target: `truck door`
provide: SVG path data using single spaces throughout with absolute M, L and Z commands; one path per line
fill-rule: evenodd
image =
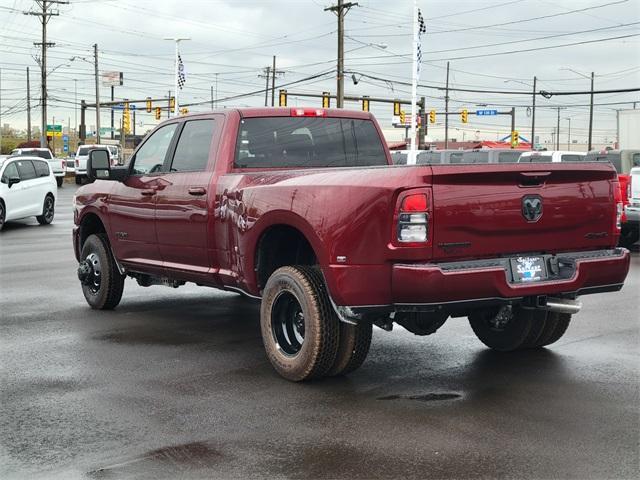
M 162 268 L 162 261 L 157 242 L 155 222 L 155 211 L 157 195 L 166 185 L 162 177 L 166 159 L 169 155 L 179 123 L 171 123 L 161 127 L 151 134 L 138 149 L 131 160 L 130 174 L 125 181 L 117 183 L 113 188 L 109 197 L 110 240 L 117 257 L 124 262 Z
M 213 141 L 216 131 L 216 121 L 212 118 L 187 120 L 177 135 L 178 139 L 173 153 L 165 165 L 165 172 L 161 177 L 165 186 L 157 191 L 156 208 L 156 227 L 159 249 L 165 268 L 190 274 L 208 275 L 212 267 L 207 250 L 210 237 L 208 230 L 209 218 L 209 202 L 214 199 L 215 191 L 210 191 L 212 175 L 215 161 L 215 146 Z

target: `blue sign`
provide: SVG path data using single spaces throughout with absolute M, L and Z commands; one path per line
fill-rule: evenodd
M 476 113 L 477 116 L 490 116 L 497 115 L 499 111 L 495 110 L 477 110 Z
M 113 104 L 112 109 L 117 110 L 124 110 L 125 105 L 124 104 L 120 104 L 118 105 L 114 105 Z M 136 105 L 134 104 L 130 104 L 129 107 L 130 110 L 136 110 Z
M 62 136 L 63 140 L 64 143 L 68 143 L 69 139 L 69 136 L 68 135 L 64 135 Z
M 69 151 L 69 147 L 67 143 L 66 143 L 64 144 L 63 145 L 63 152 L 67 152 Z

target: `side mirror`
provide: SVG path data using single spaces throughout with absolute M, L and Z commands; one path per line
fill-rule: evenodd
M 98 179 L 103 180 L 110 180 L 111 178 L 110 172 L 111 168 L 110 161 L 110 155 L 108 149 L 95 149 L 90 151 L 88 160 L 87 161 L 87 176 L 90 181 L 94 181 Z
M 8 180 L 8 188 L 10 188 L 15 184 L 20 183 L 21 179 L 18 177 L 10 177 Z

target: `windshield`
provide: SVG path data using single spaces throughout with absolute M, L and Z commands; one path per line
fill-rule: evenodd
M 355 119 L 306 117 L 268 117 L 264 118 L 249 118 L 241 121 L 236 150 L 235 167 L 242 168 L 319 167 L 347 167 L 387 165 L 387 158 L 383 144 L 372 121 Z
M 621 154 L 619 153 L 587 153 L 585 160 L 588 161 L 607 161 L 613 164 L 614 167 L 618 173 L 629 173 L 627 172 L 623 172 Z
M 87 156 L 92 149 L 94 147 L 79 147 L 77 154 L 79 156 Z

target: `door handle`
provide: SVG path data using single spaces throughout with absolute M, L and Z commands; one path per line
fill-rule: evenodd
M 188 193 L 191 195 L 197 196 L 201 196 L 206 194 L 206 189 L 202 187 L 192 187 L 188 189 Z
M 144 196 L 151 196 L 155 195 L 156 191 L 156 189 L 144 189 L 139 193 Z

